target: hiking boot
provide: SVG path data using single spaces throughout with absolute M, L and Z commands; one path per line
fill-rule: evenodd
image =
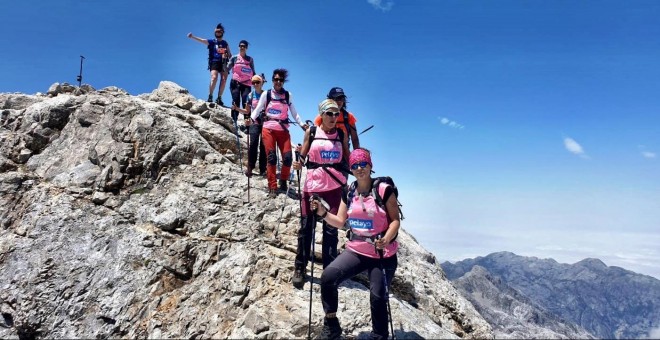
M 321 333 L 315 339 L 341 339 L 342 329 L 337 318 L 324 318 L 324 324 Z
M 304 270 L 301 268 L 297 268 L 294 272 L 292 280 L 292 283 L 295 288 L 301 289 L 304 285 L 304 275 L 305 277 Z
M 213 97 L 211 93 L 208 97 L 207 102 L 212 103 L 213 101 Z
M 276 189 L 269 189 L 268 198 L 275 198 L 277 195 Z
M 224 106 L 224 104 L 221 98 L 222 97 L 218 97 L 216 100 L 216 104 L 222 106 Z
M 261 171 L 260 170 L 259 176 L 264 177 L 268 176 L 267 175 L 267 171 L 265 170 Z
M 248 177 L 252 177 L 253 173 L 252 172 L 253 168 L 250 167 L 249 166 L 245 172 L 245 175 Z
M 284 180 L 280 179 L 278 183 L 279 183 L 279 189 L 282 191 L 286 192 L 288 188 L 288 185 L 286 180 Z

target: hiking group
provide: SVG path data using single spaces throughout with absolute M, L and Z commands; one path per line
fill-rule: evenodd
M 189 33 L 188 37 L 207 45 L 209 50 L 209 68 L 211 76 L 208 101 L 213 103 L 213 93 L 219 73 L 222 77 L 215 104 L 224 106 L 221 98 L 229 71 L 233 73 L 230 84 L 232 98 L 231 115 L 238 135 L 236 124 L 239 112 L 243 115 L 248 132 L 248 156 L 246 174 L 250 179 L 259 159 L 259 174 L 267 178 L 269 198 L 276 197 L 278 189 L 288 193 L 287 181 L 292 174 L 291 169 L 296 171 L 300 185 L 302 168 L 306 167 L 306 175 L 302 189 L 298 193 L 301 210 L 300 224 L 292 283 L 295 288 L 302 289 L 307 278 L 310 284 L 310 302 L 308 336 L 311 336 L 312 287 L 314 274 L 314 238 L 317 221 L 322 223 L 322 250 L 321 299 L 325 315 L 319 339 L 340 339 L 342 331 L 337 315 L 338 301 L 338 285 L 365 271 L 369 279 L 372 328 L 371 339 L 385 339 L 394 332 L 389 303 L 389 287 L 397 267 L 397 237 L 402 217 L 398 200 L 398 190 L 390 177 L 371 177 L 373 165 L 370 152 L 361 146 L 356 128 L 357 118 L 346 109 L 347 97 L 342 88 L 334 86 L 318 106 L 318 115 L 313 122 L 302 120 L 295 107 L 291 93 L 282 87 L 288 78 L 288 70 L 281 68 L 272 71 L 272 89 L 264 90 L 265 76 L 256 74 L 253 59 L 246 54 L 249 43 L 245 40 L 239 41 L 239 55 L 232 56 L 227 42 L 223 39 L 224 27 L 219 23 L 215 30 L 215 39 L 202 39 Z M 292 148 L 289 125 L 296 124 L 304 130 L 303 143 Z M 346 227 L 348 238 L 344 250 L 338 254 L 338 230 Z M 277 179 L 277 149 L 281 157 L 281 171 Z M 356 179 L 348 186 L 349 173 Z M 307 276 L 307 265 L 311 260 L 311 273 Z M 289 113 L 295 121 L 289 120 Z

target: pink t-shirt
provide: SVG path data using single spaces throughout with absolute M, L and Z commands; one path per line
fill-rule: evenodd
M 341 162 L 343 158 L 343 145 L 342 141 L 338 139 L 338 134 L 336 128 L 334 133 L 330 134 L 326 134 L 320 127 L 316 127 L 316 132 L 315 137 L 310 146 L 308 154 L 308 161 L 320 164 L 336 164 Z M 335 189 L 341 186 L 332 176 L 328 174 L 329 170 L 336 178 L 344 183 L 346 182 L 346 177 L 339 171 L 331 167 L 323 168 L 319 167 L 314 169 L 308 169 L 304 189 L 305 192 L 323 192 Z
M 289 124 L 284 123 L 280 124 L 279 120 L 285 120 L 288 118 L 288 114 L 289 106 L 286 102 L 285 94 L 280 94 L 275 91 L 271 91 L 271 100 L 265 109 L 266 115 L 268 119 L 272 119 L 264 122 L 263 127 L 268 129 L 281 131 L 289 128 Z
M 236 58 L 235 62 L 232 69 L 232 79 L 237 81 L 247 86 L 251 86 L 251 79 L 254 73 L 251 67 L 249 57 L 244 58 L 239 54 Z
M 375 198 L 371 195 L 364 197 L 356 193 L 354 196 L 347 212 L 348 216 L 347 224 L 356 235 L 367 237 L 373 237 L 387 230 L 389 226 L 387 212 L 376 204 Z M 377 253 L 373 244 L 366 241 L 358 240 L 353 240 L 346 243 L 347 249 L 361 255 L 373 258 L 379 258 L 379 254 Z M 384 257 L 387 258 L 395 255 L 398 249 L 398 242 L 394 241 L 384 248 Z M 378 188 L 379 194 L 383 197 L 387 184 L 383 183 Z

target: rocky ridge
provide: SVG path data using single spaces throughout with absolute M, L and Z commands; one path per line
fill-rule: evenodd
M 497 252 L 487 256 L 464 260 L 453 263 L 445 262 L 441 264 L 447 276 L 493 326 L 497 338 L 518 334 L 526 338 L 536 337 L 554 333 L 559 337 L 581 338 L 584 331 L 596 338 L 618 339 L 645 338 L 660 326 L 660 280 L 613 266 L 608 266 L 598 259 L 588 258 L 573 264 L 561 264 L 552 259 L 519 256 L 509 252 Z M 520 329 L 515 325 L 528 325 Z
M 265 180 L 252 177 L 249 203 L 246 196 L 247 179 L 239 170 L 234 129 L 228 110 L 210 108 L 175 83 L 164 81 L 152 93 L 133 96 L 116 86 L 102 89 L 55 84 L 44 94 L 0 94 L 0 316 L 0 338 L 97 338 L 101 337 L 160 338 L 298 338 L 307 336 L 309 283 L 301 290 L 294 289 L 290 282 L 298 228 L 299 202 L 282 194 L 274 199 L 266 199 Z M 393 283 L 391 304 L 397 338 L 493 338 L 491 327 L 447 280 L 436 259 L 403 230 L 400 234 L 400 263 Z M 339 315 L 346 338 L 363 338 L 370 329 L 368 288 L 364 276 L 341 285 Z M 313 331 L 318 334 L 323 316 L 318 285 L 313 286 Z M 243 150 L 247 139 L 239 132 Z M 314 272 L 318 281 L 320 264 Z

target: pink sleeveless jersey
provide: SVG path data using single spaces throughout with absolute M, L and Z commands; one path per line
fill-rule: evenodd
M 271 100 L 268 104 L 265 110 L 268 120 L 264 122 L 263 127 L 268 129 L 280 131 L 287 129 L 288 129 L 289 124 L 283 123 L 284 127 L 276 120 L 287 120 L 289 107 L 286 101 L 285 93 L 279 94 L 275 91 L 271 91 Z
M 378 205 L 372 195 L 368 195 L 367 197 L 363 197 L 356 193 L 353 198 L 348 211 L 348 218 L 347 223 L 353 233 L 360 236 L 369 237 L 375 237 L 386 230 L 389 226 L 387 212 Z M 356 240 L 346 242 L 346 248 L 358 254 L 373 258 L 380 258 L 375 249 L 374 245 L 366 241 Z M 390 257 L 396 254 L 398 247 L 398 242 L 394 241 L 384 248 L 384 258 Z M 382 183 L 379 187 L 379 193 L 382 197 L 388 184 Z
M 342 162 L 343 153 L 342 143 L 338 138 L 338 133 L 327 134 L 319 127 L 317 127 L 315 137 L 310 146 L 308 154 L 308 160 L 315 163 L 322 164 L 333 164 Z M 327 171 L 331 172 L 336 178 L 345 183 L 346 179 L 341 172 L 333 168 L 320 168 L 307 170 L 305 185 L 303 190 L 306 192 L 326 192 L 342 186 L 329 175 Z
M 250 66 L 250 62 L 248 58 L 244 58 L 239 54 L 236 59 L 236 60 L 232 69 L 232 79 L 237 81 L 247 86 L 251 86 L 251 79 L 254 74 L 253 70 Z

